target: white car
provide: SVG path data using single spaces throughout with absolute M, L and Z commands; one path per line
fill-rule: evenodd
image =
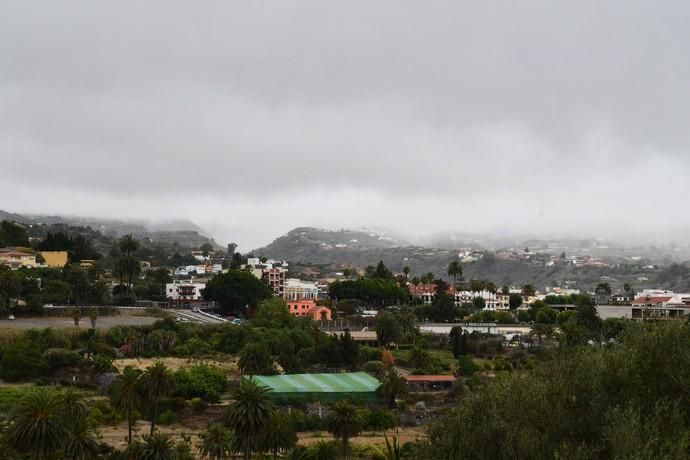
M 15 316 L 13 315 L 9 315 L 8 318 L 10 320 L 15 320 Z

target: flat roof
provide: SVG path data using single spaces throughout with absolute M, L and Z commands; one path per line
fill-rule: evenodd
M 351 373 L 311 374 L 286 374 L 270 376 L 255 376 L 251 377 L 260 385 L 265 386 L 277 393 L 368 393 L 375 392 L 381 383 L 375 378 L 364 372 Z M 246 376 L 243 378 L 251 378 Z

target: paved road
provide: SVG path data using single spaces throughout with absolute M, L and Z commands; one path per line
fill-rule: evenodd
M 190 310 L 171 310 L 172 313 L 178 317 L 187 319 L 192 322 L 204 323 L 211 324 L 223 323 L 224 321 L 214 318 L 208 316 L 201 313 L 194 312 Z

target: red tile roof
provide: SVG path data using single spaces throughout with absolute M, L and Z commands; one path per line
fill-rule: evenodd
M 634 305 L 639 305 L 656 304 L 668 302 L 673 298 L 669 296 L 662 296 L 653 297 L 649 297 L 641 297 L 636 299 L 631 303 Z
M 456 377 L 449 375 L 407 375 L 403 378 L 408 382 L 452 382 L 456 381 Z

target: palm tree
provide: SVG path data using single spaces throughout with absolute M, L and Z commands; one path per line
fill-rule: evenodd
M 88 412 L 87 406 L 83 398 L 83 394 L 74 387 L 69 387 L 61 393 L 61 398 L 64 408 L 64 414 L 68 421 L 84 418 L 87 416 Z
M 119 247 L 121 252 L 127 257 L 131 256 L 139 247 L 139 242 L 135 239 L 134 239 L 132 234 L 129 234 L 122 237 L 119 242 Z
M 462 269 L 460 263 L 457 261 L 453 261 L 448 265 L 447 274 L 453 278 L 453 284 L 454 290 L 456 287 L 457 279 L 458 277 L 462 277 Z
M 361 431 L 363 426 L 363 422 L 357 408 L 350 401 L 345 400 L 335 403 L 332 407 L 332 413 L 328 420 L 328 431 L 337 439 L 341 439 L 343 446 L 343 455 L 346 460 L 347 458 L 349 441 L 351 437 L 358 435 Z
M 10 415 L 11 424 L 5 434 L 5 441 L 13 448 L 21 452 L 30 453 L 38 460 L 44 460 L 60 449 L 69 435 L 65 422 L 63 402 L 57 393 L 43 389 L 39 389 L 29 393 L 20 400 Z
M 138 411 L 143 406 L 143 401 L 141 387 L 141 371 L 130 366 L 127 366 L 110 387 L 111 402 L 116 409 L 126 414 L 128 425 L 128 444 L 132 444 L 132 415 L 134 411 Z
M 71 315 L 74 322 L 75 327 L 79 327 L 80 321 L 82 315 L 80 310 L 77 308 L 76 308 L 72 310 Z
M 300 445 L 296 445 L 289 451 L 286 454 L 283 458 L 286 460 L 313 460 L 314 456 L 310 456 L 309 450 L 304 446 Z
M 387 400 L 391 408 L 395 407 L 395 402 L 397 397 L 406 394 L 408 390 L 406 381 L 400 375 L 394 367 L 391 367 L 386 374 L 381 385 L 378 389 L 379 393 Z
M 137 460 L 175 460 L 177 457 L 173 440 L 167 435 L 159 433 L 154 433 L 150 435 L 143 435 L 144 443 L 137 451 L 135 458 Z
M 403 269 L 403 272 L 406 278 L 409 278 L 409 273 L 410 275 L 411 270 L 409 266 L 405 266 Z
M 100 438 L 97 432 L 86 417 L 86 416 L 71 419 L 68 425 L 68 429 L 69 433 L 63 451 L 63 457 L 75 460 L 88 460 L 97 458 L 100 451 L 100 446 L 99 444 Z
M 250 379 L 244 379 L 236 390 L 232 392 L 231 398 L 233 402 L 229 405 L 224 414 L 225 425 L 233 430 L 237 439 L 238 446 L 244 453 L 244 459 L 249 460 L 252 451 L 257 449 L 260 434 L 268 425 L 275 411 L 275 407 L 269 396 L 270 389 L 259 385 Z
M 95 329 L 98 317 L 98 313 L 97 309 L 93 308 L 92 308 L 89 313 L 89 317 L 91 324 L 92 329 Z
M 208 426 L 207 431 L 200 434 L 202 442 L 199 448 L 200 453 L 211 460 L 222 460 L 230 457 L 233 451 L 234 439 L 231 431 L 222 425 L 215 423 Z
M 250 376 L 268 373 L 273 368 L 273 360 L 267 348 L 262 343 L 250 342 L 243 347 L 239 354 L 238 366 L 242 373 Z
M 290 420 L 285 413 L 277 412 L 272 416 L 270 421 L 264 430 L 260 442 L 262 448 L 268 452 L 272 453 L 274 460 L 277 458 L 278 453 L 287 451 L 296 445 L 298 438 Z
M 156 361 L 147 368 L 141 377 L 142 388 L 144 393 L 151 405 L 151 427 L 150 434 L 153 435 L 157 418 L 159 402 L 165 396 L 169 395 L 173 390 L 174 384 L 171 373 L 166 365 L 161 361 Z

